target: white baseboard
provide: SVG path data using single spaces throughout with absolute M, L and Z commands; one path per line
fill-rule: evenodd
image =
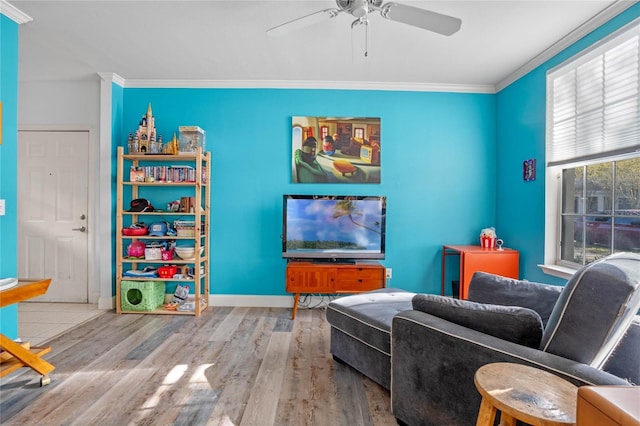
M 286 308 L 292 308 L 294 297 L 293 295 L 280 295 L 276 296 L 264 295 L 239 295 L 217 294 L 209 294 L 209 306 L 216 306 L 220 307 L 224 306 L 239 307 L 263 307 Z M 301 301 L 306 301 L 307 307 L 319 307 L 327 304 L 334 297 L 312 295 L 307 297 L 301 294 Z M 115 296 L 110 298 L 99 298 L 98 303 L 98 309 L 115 309 Z M 305 307 L 301 305 L 300 308 Z
M 103 310 L 111 310 L 115 309 L 115 296 L 111 296 L 113 297 L 99 297 L 98 300 L 97 305 L 98 303 L 98 309 Z
M 222 306 L 245 307 L 266 307 L 291 308 L 293 304 L 293 296 L 287 295 L 276 296 L 262 295 L 239 295 L 217 294 L 209 294 L 209 306 Z
M 294 295 L 282 295 L 278 296 L 260 295 L 239 295 L 211 294 L 209 297 L 209 306 L 255 307 L 293 308 Z M 300 299 L 299 308 L 306 308 L 304 307 L 316 308 L 326 306 L 329 302 L 338 296 L 332 295 L 300 295 Z

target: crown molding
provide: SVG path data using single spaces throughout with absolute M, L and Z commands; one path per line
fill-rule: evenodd
M 468 85 L 425 83 L 364 82 L 316 81 L 263 80 L 140 80 L 134 79 L 124 81 L 123 87 L 128 88 L 220 88 L 285 89 L 362 90 L 396 91 L 449 92 L 472 93 L 484 93 L 491 94 L 495 93 L 495 85 Z
M 502 80 L 496 84 L 496 92 L 498 92 L 525 75 L 552 58 L 567 48 L 624 11 L 638 3 L 638 0 L 617 0 L 587 21 L 559 40 Z
M 105 81 L 109 81 L 123 87 L 125 86 L 125 79 L 123 78 L 119 75 L 115 73 L 109 72 L 99 72 L 97 73 L 100 78 Z
M 34 20 L 29 16 L 4 0 L 0 0 L 0 14 L 4 15 L 11 19 L 19 24 L 23 24 Z

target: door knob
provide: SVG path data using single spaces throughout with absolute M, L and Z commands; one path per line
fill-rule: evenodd
M 81 214 L 80 219 L 82 220 L 86 219 L 86 215 L 85 214 Z
M 87 227 L 83 226 L 79 228 L 74 228 L 71 230 L 75 231 L 86 232 L 86 228 Z

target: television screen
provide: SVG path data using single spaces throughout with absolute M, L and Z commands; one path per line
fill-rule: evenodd
M 378 196 L 332 196 L 310 195 L 284 195 L 283 218 L 282 254 L 284 258 L 297 259 L 313 259 L 335 261 L 358 259 L 385 259 L 385 237 L 386 197 Z

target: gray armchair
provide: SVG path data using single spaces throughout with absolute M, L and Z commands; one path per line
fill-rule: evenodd
M 640 255 L 623 253 L 589 264 L 575 274 L 564 288 L 524 281 L 519 281 L 479 272 L 475 274 L 470 284 L 468 301 L 423 294 L 415 295 L 412 301 L 413 309 L 394 315 L 391 330 L 391 394 L 392 410 L 399 423 L 410 425 L 466 425 L 475 424 L 481 398 L 475 387 L 473 377 L 479 366 L 495 362 L 510 362 L 528 365 L 551 372 L 577 385 L 631 385 L 640 376 L 638 359 L 612 354 L 627 331 L 640 306 Z M 615 375 L 603 371 L 615 356 L 628 365 L 616 365 Z M 630 344 L 637 348 L 639 341 Z M 631 338 L 638 339 L 637 331 Z

